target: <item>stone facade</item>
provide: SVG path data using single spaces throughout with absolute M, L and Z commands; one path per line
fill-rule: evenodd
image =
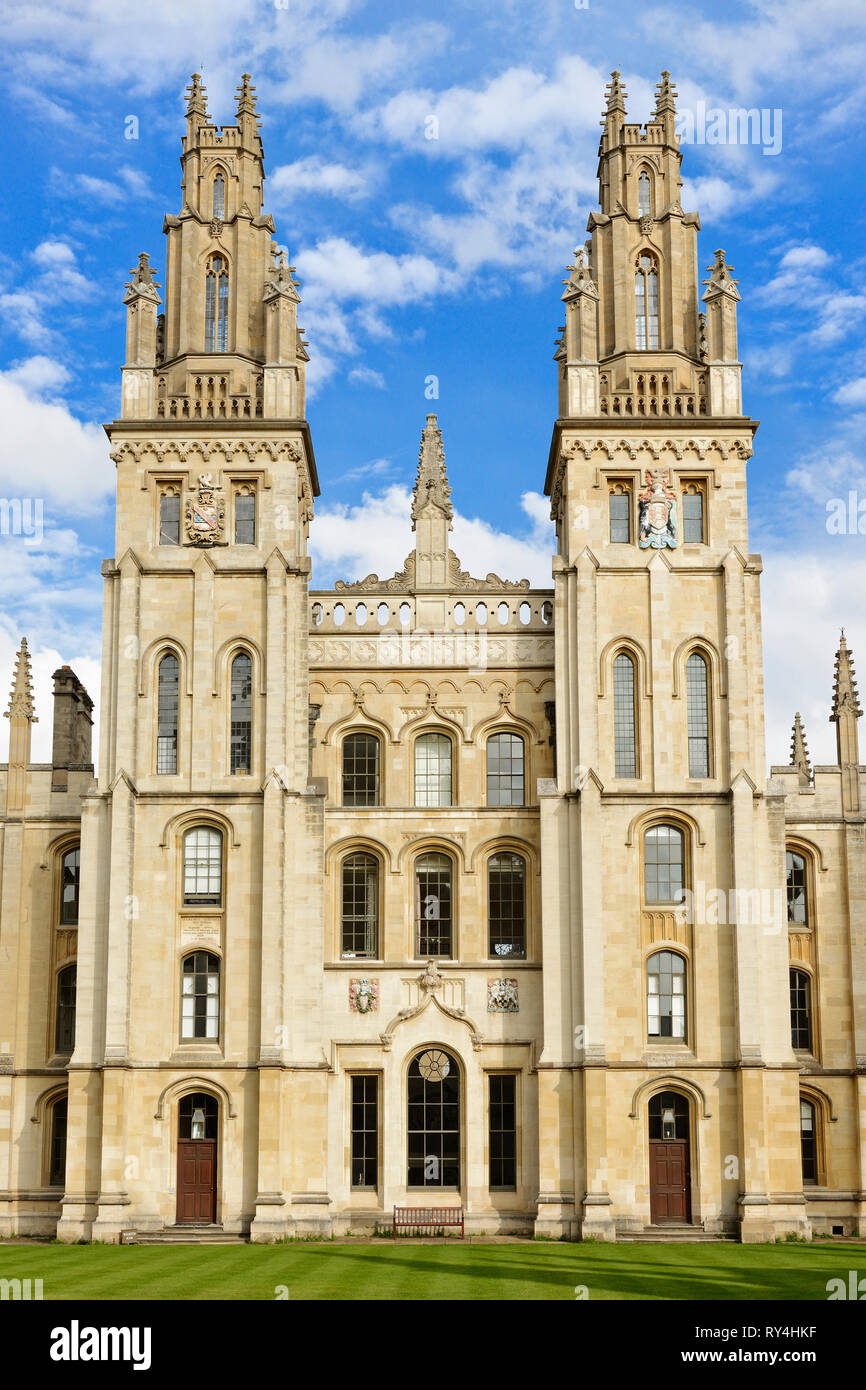
M 168 217 L 165 305 L 147 255 L 130 274 L 121 417 L 106 427 L 118 475 L 116 557 L 106 561 L 99 778 L 90 766 L 90 699 L 68 667 L 56 672 L 53 765 L 29 762 L 33 707 L 26 642 L 13 678 L 9 763 L 0 773 L 0 1232 L 117 1241 L 130 1232 L 208 1223 L 258 1240 L 386 1225 L 394 1205 L 463 1205 L 469 1230 L 607 1239 L 669 1223 L 761 1241 L 788 1232 L 866 1232 L 866 771 L 858 759 L 859 706 L 850 652 L 841 640 L 832 706 L 839 763 L 812 771 L 798 715 L 790 766 L 765 772 L 759 556 L 749 553 L 745 472 L 757 423 L 742 414 L 736 334 L 737 284 L 719 250 L 698 309 L 697 214 L 683 211 L 673 89 L 664 73 L 650 122 L 627 124 L 623 86 L 613 74 L 600 147 L 600 208 L 564 285 L 558 399 L 546 484 L 558 536 L 550 589 L 470 571 L 450 548 L 451 494 L 437 417 L 424 425 L 411 517 L 416 542 L 400 573 L 310 591 L 307 537 L 319 484 L 304 401 L 306 347 L 297 322 L 298 289 L 262 207 L 263 160 L 253 86 L 243 77 L 235 126 L 212 126 L 200 78 L 189 87 L 181 213 Z

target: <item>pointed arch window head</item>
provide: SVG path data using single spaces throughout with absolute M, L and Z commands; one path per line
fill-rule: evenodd
M 649 253 L 643 252 L 638 258 L 635 270 L 635 344 L 637 350 L 652 350 L 659 348 L 659 301 L 658 272 L 655 260 Z
M 252 659 L 246 652 L 240 652 L 233 660 L 231 670 L 231 773 L 249 774 L 251 770 L 251 715 Z
M 224 256 L 218 254 L 211 256 L 206 273 L 205 342 L 205 352 L 226 352 L 228 348 L 228 297 L 229 289 L 228 264 Z
M 651 182 L 648 174 L 645 170 L 640 173 L 638 180 L 638 212 L 640 217 L 652 215 L 651 196 Z
M 686 679 L 689 757 L 689 778 L 706 778 L 710 776 L 709 761 L 710 746 L 709 731 L 708 681 L 707 662 L 699 652 L 691 652 L 686 663 Z
M 212 217 L 223 221 L 225 217 L 225 182 L 222 174 L 218 172 L 215 177 L 213 183 Z
M 179 661 L 173 653 L 167 653 L 160 661 L 158 671 L 158 683 L 157 774 L 177 774 L 179 676 Z
M 624 651 L 616 655 L 613 665 L 615 777 L 633 778 L 637 776 L 636 755 L 635 686 L 635 670 L 633 658 Z

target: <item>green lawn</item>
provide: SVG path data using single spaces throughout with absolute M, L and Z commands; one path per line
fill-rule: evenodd
M 766 1299 L 826 1301 L 826 1282 L 833 1276 L 847 1280 L 849 1269 L 866 1278 L 866 1245 L 671 1245 L 527 1243 L 503 1245 L 420 1245 L 380 1243 L 365 1244 L 305 1243 L 273 1246 L 171 1247 L 24 1245 L 0 1245 L 0 1278 L 42 1278 L 44 1299 L 273 1300 L 278 1286 L 288 1286 L 290 1300 L 574 1300 L 576 1285 L 586 1286 L 590 1300 Z

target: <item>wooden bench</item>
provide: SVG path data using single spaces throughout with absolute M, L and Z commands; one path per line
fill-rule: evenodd
M 434 1229 L 459 1226 L 461 1231 L 461 1239 L 465 1239 L 464 1212 L 462 1208 L 429 1207 L 395 1207 L 393 1213 L 392 1237 L 396 1239 L 398 1227 L 419 1229 L 430 1227 Z

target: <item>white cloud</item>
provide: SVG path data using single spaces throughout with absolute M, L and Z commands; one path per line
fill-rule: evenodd
M 866 377 L 860 377 L 842 385 L 833 395 L 833 400 L 844 406 L 860 407 L 866 405 Z
M 65 367 L 41 355 L 0 374 L 0 417 L 4 424 L 0 441 L 0 490 L 5 498 L 26 496 L 44 499 L 46 515 L 53 509 L 80 515 L 94 514 L 103 507 L 114 489 L 114 470 L 108 455 L 108 442 L 100 426 L 78 420 L 61 401 L 40 399 L 47 388 L 61 384 Z
M 74 251 L 66 242 L 56 239 L 45 239 L 29 255 L 37 269 L 35 277 L 25 285 L 0 287 L 0 312 L 8 330 L 29 344 L 40 347 L 49 347 L 58 340 L 58 325 L 57 304 L 61 297 L 67 302 L 78 303 L 88 300 L 95 292 L 95 286 L 78 270 Z
M 776 304 L 784 303 L 794 292 L 804 294 L 816 289 L 822 282 L 818 273 L 830 265 L 831 258 L 822 248 L 814 244 L 804 244 L 791 247 L 781 256 L 775 275 L 754 291 L 755 300 Z
M 268 177 L 268 195 L 275 206 L 290 205 L 293 198 L 302 193 L 316 193 L 353 201 L 365 195 L 370 189 L 371 173 L 339 163 L 329 163 L 316 156 L 310 156 L 290 164 L 277 167 Z
M 405 486 L 394 483 L 378 494 L 365 492 L 361 503 L 351 507 L 341 506 L 319 511 L 311 528 L 310 547 L 313 558 L 312 588 L 324 587 L 337 578 L 356 579 L 375 572 L 383 579 L 398 571 L 415 544 L 410 522 L 411 494 Z M 555 545 L 547 500 L 534 493 L 525 493 L 520 502 L 531 523 L 528 535 L 520 536 L 498 530 L 480 518 L 468 518 L 455 511 L 450 546 L 474 577 L 484 578 L 490 571 L 505 579 L 528 578 L 535 587 L 552 587 L 551 560 Z
M 386 382 L 383 374 L 367 366 L 360 366 L 351 370 L 348 375 L 348 381 L 353 384 L 371 387 L 378 390 L 386 389 Z
M 69 177 L 56 168 L 52 170 L 52 186 L 55 191 L 68 196 L 77 196 L 80 192 L 100 202 L 116 206 L 128 204 L 130 197 L 149 197 L 153 195 L 147 176 L 132 166 L 121 166 L 117 172 L 118 178 L 114 181 L 80 172 Z

